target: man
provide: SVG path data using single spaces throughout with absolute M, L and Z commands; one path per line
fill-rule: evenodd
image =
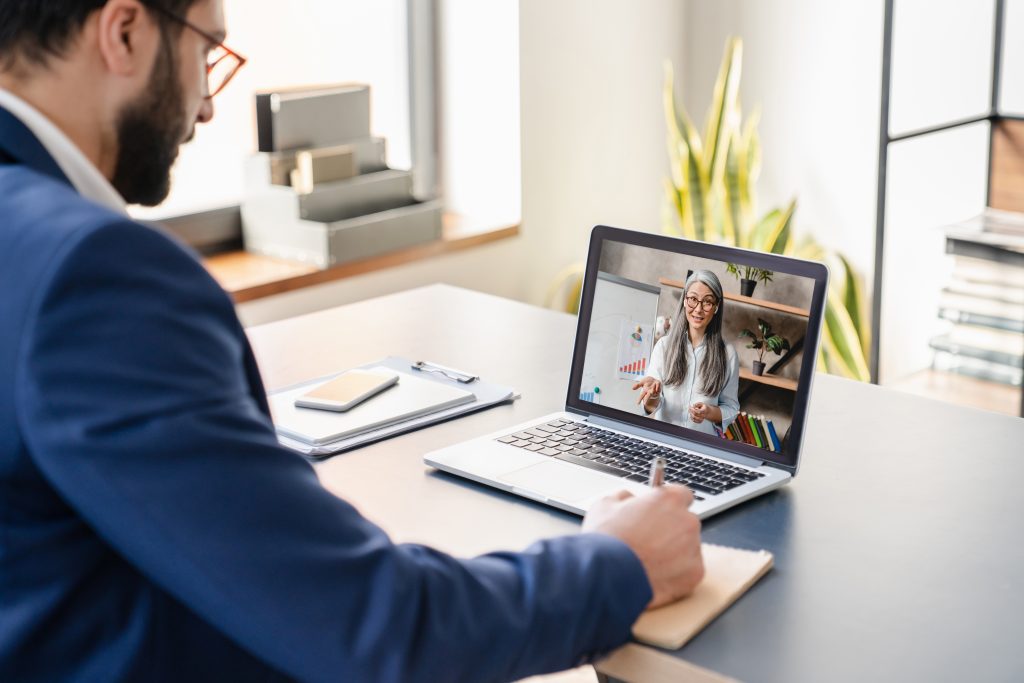
M 321 488 L 309 464 L 277 445 L 257 368 L 231 303 L 190 252 L 158 232 L 130 221 L 123 204 L 162 202 L 178 146 L 214 114 L 211 100 L 240 62 L 223 49 L 224 25 L 220 0 L 0 0 L 0 376 L 7 378 L 0 389 L 0 681 L 230 680 L 465 681 L 505 680 L 573 666 L 623 643 L 641 609 L 686 595 L 702 577 L 698 522 L 687 510 L 690 494 L 677 486 L 603 501 L 584 521 L 584 534 L 538 543 L 525 551 L 458 560 L 421 546 L 395 544 L 351 507 Z

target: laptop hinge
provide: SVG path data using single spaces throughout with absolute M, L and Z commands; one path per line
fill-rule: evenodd
M 637 436 L 661 442 L 675 447 L 721 458 L 751 468 L 756 468 L 766 465 L 771 466 L 775 464 L 766 461 L 730 452 L 700 443 L 672 436 L 657 431 L 644 429 L 630 424 L 594 415 L 588 415 L 587 421 L 598 426 L 614 429 Z

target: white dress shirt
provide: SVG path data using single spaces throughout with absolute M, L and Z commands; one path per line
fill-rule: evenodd
M 37 138 L 67 177 L 76 190 L 84 197 L 112 210 L 127 215 L 126 205 L 123 199 L 110 183 L 71 140 L 68 136 L 44 115 L 31 105 L 7 90 L 0 89 L 0 106 L 19 119 Z
M 722 412 L 722 429 L 733 422 L 738 414 L 740 406 L 738 397 L 739 362 L 732 344 L 726 343 L 726 382 L 721 392 L 716 396 L 706 395 L 701 391 L 699 370 L 705 356 L 705 345 L 703 341 L 694 350 L 689 339 L 685 338 L 685 350 L 687 354 L 687 374 L 681 385 L 669 386 L 664 384 L 664 378 L 668 371 L 665 362 L 669 336 L 664 336 L 655 344 L 650 364 L 646 374 L 662 382 L 661 400 L 651 416 L 678 425 L 710 434 L 716 434 L 714 423 L 707 419 L 695 424 L 690 418 L 689 408 L 693 403 L 702 402 L 710 406 L 718 406 Z

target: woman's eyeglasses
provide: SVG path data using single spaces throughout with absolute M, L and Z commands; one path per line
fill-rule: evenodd
M 688 295 L 685 299 L 686 305 L 690 310 L 694 310 L 700 303 L 704 311 L 709 311 L 717 304 L 717 300 L 711 297 L 707 297 L 702 300 L 692 295 Z
M 161 14 L 165 17 L 197 33 L 214 46 L 208 55 L 206 68 L 207 74 L 207 100 L 220 93 L 246 62 L 246 58 L 233 51 L 215 36 L 159 5 L 151 2 L 142 2 L 145 6 Z

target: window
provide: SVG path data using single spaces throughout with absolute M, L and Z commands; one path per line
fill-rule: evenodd
M 465 0 L 299 0 L 284 5 L 268 0 L 237 0 L 225 3 L 229 44 L 249 59 L 245 67 L 214 101 L 215 115 L 211 123 L 197 127 L 195 141 L 183 147 L 175 168 L 171 194 L 164 204 L 153 209 L 134 207 L 132 213 L 141 218 L 166 218 L 237 205 L 243 196 L 243 159 L 255 150 L 254 93 L 260 90 L 344 82 L 368 83 L 371 87 L 371 127 L 373 134 L 387 139 L 388 166 L 403 169 L 415 167 L 415 192 L 423 198 L 441 192 L 447 211 L 499 223 L 520 220 L 520 199 L 518 1 L 504 0 L 482 3 Z

